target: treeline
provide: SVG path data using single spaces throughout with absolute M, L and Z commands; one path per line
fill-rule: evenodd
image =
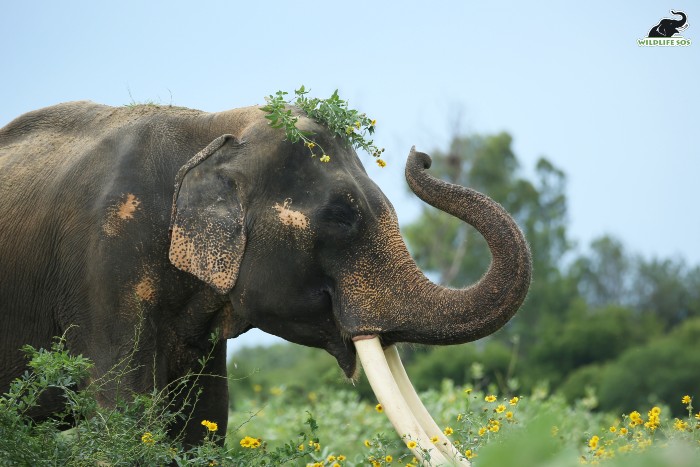
M 630 410 L 653 403 L 673 403 L 679 394 L 694 394 L 700 386 L 700 266 L 689 265 L 681 258 L 653 258 L 629 252 L 619 240 L 603 234 L 581 253 L 568 233 L 566 186 L 566 174 L 543 157 L 537 162 L 532 179 L 525 176 L 512 149 L 512 138 L 507 133 L 455 137 L 446 151 L 434 150 L 431 172 L 448 181 L 483 191 L 500 203 L 516 218 L 531 246 L 534 266 L 532 286 L 525 304 L 507 326 L 489 338 L 463 346 L 435 347 L 406 346 L 401 350 L 408 371 L 419 390 L 434 387 L 445 377 L 458 384 L 495 385 L 503 392 L 561 391 L 570 401 L 581 399 L 603 410 Z M 450 216 L 426 206 L 417 220 L 403 229 L 409 248 L 420 266 L 441 284 L 460 287 L 478 280 L 486 270 L 491 258 L 484 239 L 471 227 Z M 317 350 L 281 344 L 267 349 L 244 349 L 233 358 L 231 373 L 244 378 L 232 384 L 233 402 L 247 393 L 264 397 L 266 392 L 281 387 L 307 395 L 320 385 L 348 387 L 332 358 Z M 358 384 L 359 393 L 371 397 L 365 381 Z

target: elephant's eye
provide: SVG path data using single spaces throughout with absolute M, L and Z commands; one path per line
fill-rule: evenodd
M 344 202 L 340 203 L 332 203 L 324 207 L 320 212 L 320 217 L 322 221 L 345 229 L 351 229 L 356 225 L 359 216 L 354 207 Z

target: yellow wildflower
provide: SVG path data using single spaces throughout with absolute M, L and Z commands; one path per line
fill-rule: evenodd
M 464 388 L 464 393 L 468 394 L 467 395 L 471 394 L 471 393 L 473 389 L 470 387 L 465 389 Z
M 619 432 L 621 436 L 623 436 L 627 434 L 628 433 L 628 429 L 624 427 L 622 427 Z
M 346 456 L 342 455 L 338 455 L 337 458 L 338 461 L 344 461 L 346 460 Z
M 365 440 L 364 443 L 364 445 L 368 448 L 372 446 L 371 442 L 369 440 Z
M 241 439 L 239 443 L 241 447 L 252 449 L 255 449 L 261 446 L 261 440 L 247 436 L 242 439 Z
M 512 406 L 514 406 L 518 403 L 520 398 L 516 396 L 510 399 L 509 404 Z
M 306 146 L 310 149 L 313 149 L 315 147 L 315 143 L 311 141 L 307 141 L 309 142 L 306 142 Z
M 336 460 L 336 456 L 332 455 L 330 455 L 327 457 L 327 461 L 330 462 L 334 462 Z
M 375 410 L 380 413 L 382 413 L 384 411 L 383 407 L 381 403 L 380 403 L 375 406 Z
M 631 421 L 630 426 L 634 427 L 635 426 L 640 425 L 644 423 L 644 421 L 641 417 L 640 413 L 636 411 L 634 411 L 629 414 L 629 417 Z
M 655 415 L 656 416 L 660 415 L 661 411 L 661 410 L 658 406 L 654 406 L 649 412 L 649 416 Z
M 593 435 L 595 436 L 592 436 L 588 443 L 589 448 L 593 450 L 597 448 L 599 443 L 600 439 L 597 435 Z
M 377 121 L 375 120 L 377 119 L 373 119 L 372 121 L 371 119 L 371 126 L 376 126 Z
M 349 135 L 353 133 L 354 132 L 354 128 L 352 126 L 348 126 L 347 128 L 346 126 L 346 134 Z
M 492 403 L 490 402 L 495 402 L 497 399 L 495 395 L 487 395 L 484 400 L 487 402 Z
M 387 463 L 391 463 L 393 461 L 393 457 L 391 455 L 387 455 L 385 458 L 385 460 Z
M 218 430 L 218 425 L 214 422 L 213 422 L 206 420 L 202 420 L 201 425 L 202 425 L 206 427 L 208 431 L 214 432 Z
M 681 400 L 683 404 L 687 405 L 691 403 L 692 402 L 692 398 L 688 395 L 684 395 Z
M 313 446 L 315 451 L 319 452 L 321 447 L 320 443 L 316 442 Z
M 505 405 L 501 404 L 499 404 L 495 409 L 495 410 L 497 413 L 501 413 L 505 411 Z
M 452 428 L 448 426 L 448 427 L 445 428 L 444 433 L 444 434 L 448 436 L 452 435 L 454 431 L 453 430 Z
M 355 126 L 358 130 L 361 126 L 361 122 L 360 121 L 356 121 L 355 124 Z
M 611 433 L 615 433 L 617 430 L 618 429 L 614 426 L 610 426 L 609 430 Z
M 495 433 L 499 432 L 500 428 L 500 423 L 496 422 L 497 423 L 491 424 L 488 428 L 488 430 Z
M 513 417 L 513 412 L 511 411 L 507 411 L 505 414 L 506 419 L 511 420 Z
M 699 411 L 696 415 L 695 413 L 695 418 L 698 420 L 700 420 L 700 413 Z
M 303 443 L 299 445 L 298 448 L 299 451 L 304 451 L 305 447 Z
M 153 445 L 155 442 L 155 440 L 151 432 L 147 432 L 142 435 L 141 439 L 143 443 L 149 446 Z
M 329 155 L 325 154 L 318 160 L 325 163 L 330 161 L 330 159 Z
M 472 458 L 476 457 L 476 455 L 471 449 L 467 449 L 465 452 L 465 457 L 469 460 L 473 459 Z
M 487 432 L 487 428 L 485 427 L 481 427 L 478 431 L 478 435 L 481 436 L 482 436 Z
M 688 423 L 684 421 L 677 418 L 676 418 L 674 422 L 674 428 L 679 431 L 686 431 L 688 428 Z
M 381 168 L 383 168 L 387 165 L 385 161 L 381 159 L 377 159 L 376 162 Z
M 407 447 L 410 449 L 414 449 L 417 445 L 418 444 L 414 441 L 412 440 L 407 442 Z
M 439 441 L 439 437 L 438 436 L 434 436 L 430 438 L 431 443 L 435 444 L 436 443 Z
M 463 414 L 459 413 L 461 414 L 458 414 L 457 419 L 457 421 L 461 421 L 463 417 Z
M 332 464 L 332 467 L 341 467 L 341 464 L 340 464 L 336 462 Z

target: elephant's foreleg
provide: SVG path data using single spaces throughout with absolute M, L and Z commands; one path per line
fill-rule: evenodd
M 189 404 L 182 409 L 187 421 L 178 422 L 171 426 L 170 432 L 173 437 L 181 434 L 183 442 L 186 446 L 193 446 L 201 443 L 202 439 L 209 434 L 208 429 L 201 424 L 203 420 L 216 423 L 217 427 L 215 434 L 221 437 L 222 444 L 226 435 L 228 415 L 228 389 L 226 367 L 226 340 L 217 343 L 201 375 L 192 376 L 184 389 L 180 393 L 174 403 L 174 410 L 181 409 L 185 403 Z

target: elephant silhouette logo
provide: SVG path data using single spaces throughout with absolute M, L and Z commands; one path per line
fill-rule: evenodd
M 663 18 L 649 30 L 648 35 L 644 38 L 636 40 L 639 46 L 649 46 L 654 47 L 659 46 L 663 47 L 686 46 L 691 45 L 691 40 L 680 35 L 681 31 L 685 31 L 689 25 L 686 13 L 681 11 L 671 10 L 672 15 L 681 18 Z
M 671 14 L 682 17 L 679 19 L 663 18 L 650 30 L 647 37 L 652 38 L 668 38 L 672 37 L 676 34 L 680 34 L 680 31 L 685 29 L 688 27 L 687 16 L 684 12 L 671 10 Z

